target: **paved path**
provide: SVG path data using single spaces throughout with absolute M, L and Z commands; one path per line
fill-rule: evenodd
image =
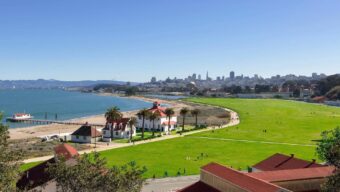
M 251 140 L 237 139 L 225 138 L 209 137 L 200 137 L 192 136 L 189 138 L 194 138 L 205 139 L 214 140 L 231 141 L 240 142 L 255 143 L 272 144 L 284 145 L 299 146 L 303 146 L 314 147 L 317 145 L 309 144 L 303 144 L 291 143 L 279 142 L 265 141 Z
M 212 127 L 208 127 L 208 128 L 184 133 L 181 135 L 178 134 L 174 135 L 165 135 L 161 137 L 156 138 L 142 141 L 135 142 L 134 144 L 132 143 L 115 143 L 113 142 L 108 145 L 101 142 L 97 143 L 97 148 L 88 149 L 88 150 L 79 151 L 79 154 L 90 153 L 96 151 L 98 152 L 112 149 L 126 147 L 134 145 L 138 145 L 148 143 L 164 140 L 176 138 L 201 132 L 209 131 L 215 129 L 220 129 L 220 128 Z M 233 126 L 239 124 L 239 118 L 237 113 L 231 110 L 227 109 L 224 109 L 229 112 L 230 112 L 231 119 L 228 123 L 220 127 L 223 128 L 227 128 L 225 127 Z M 45 161 L 53 157 L 52 155 L 48 155 L 50 156 L 46 156 L 40 157 L 27 159 L 23 161 L 24 163 L 28 163 L 40 161 Z
M 192 175 L 194 176 L 189 176 L 171 177 L 159 179 L 151 179 L 147 180 L 146 185 L 145 183 L 142 189 L 142 192 L 174 192 L 185 187 L 190 185 L 198 181 L 200 177 L 198 176 L 200 175 Z

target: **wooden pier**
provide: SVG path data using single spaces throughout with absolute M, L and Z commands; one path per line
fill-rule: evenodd
M 91 126 L 96 126 L 100 127 L 100 126 L 104 127 L 106 125 L 104 124 L 86 123 L 81 122 L 65 121 L 50 120 L 34 119 L 17 119 L 7 118 L 6 120 L 8 121 L 22 123 L 39 124 L 56 124 L 73 125 L 86 125 L 84 124 Z

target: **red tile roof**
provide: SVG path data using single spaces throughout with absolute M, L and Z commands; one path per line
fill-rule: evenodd
M 269 171 L 259 172 L 247 173 L 247 175 L 270 182 L 286 181 L 299 180 L 311 179 L 322 178 L 332 175 L 334 171 L 334 167 L 328 166 L 323 167 L 307 168 L 295 169 L 283 170 Z
M 55 154 L 58 156 L 64 156 L 65 159 L 69 159 L 71 158 L 79 155 L 76 149 L 70 145 L 64 143 L 59 145 L 54 148 Z
M 220 192 L 220 191 L 200 181 L 197 182 L 182 189 L 177 191 L 178 192 Z
M 149 112 L 153 113 L 157 112 L 159 113 L 161 117 L 165 117 L 166 116 L 165 112 L 166 108 L 160 106 L 160 103 L 157 101 L 153 103 L 153 107 L 149 109 L 148 108 Z
M 99 137 L 103 134 L 97 130 L 97 129 L 88 125 L 84 125 L 82 126 L 70 135 L 86 136 L 91 136 L 92 138 Z
M 304 168 L 313 167 L 323 167 L 323 165 L 318 164 L 314 162 L 304 160 L 296 158 L 293 155 L 289 156 L 283 154 L 277 153 L 260 162 L 252 166 L 253 167 L 260 170 L 265 171 L 279 170 L 292 169 Z
M 222 166 L 222 165 L 215 163 L 210 163 L 210 164 L 203 166 L 201 169 L 214 175 L 220 178 L 232 183 L 237 186 L 238 186 L 243 189 L 250 191 L 259 192 L 270 192 L 285 191 L 289 191 L 276 185 L 270 183 L 245 174 L 236 170 Z

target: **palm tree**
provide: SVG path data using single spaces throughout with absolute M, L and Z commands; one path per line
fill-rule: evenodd
M 149 116 L 149 112 L 150 113 L 148 109 L 145 108 L 141 110 L 137 113 L 137 116 L 140 118 L 142 118 L 142 137 L 144 140 L 144 131 L 145 127 L 144 129 L 145 119 Z
M 184 132 L 185 120 L 186 116 L 189 111 L 189 109 L 185 107 L 180 110 L 180 115 L 181 115 L 183 119 L 182 124 L 182 132 Z
M 198 117 L 197 119 L 198 115 L 202 112 L 198 109 L 194 109 L 192 110 L 191 111 L 191 115 L 194 116 L 195 116 L 195 126 L 197 129 L 198 125 Z
M 155 130 L 155 120 L 159 118 L 161 116 L 159 112 L 157 111 L 153 113 L 150 113 L 149 117 L 148 117 L 150 120 L 150 122 L 151 120 L 153 125 L 152 130 L 152 136 L 154 136 Z
M 168 118 L 168 129 L 170 132 L 170 122 L 171 118 L 175 113 L 173 109 L 171 108 L 167 108 L 165 111 L 165 113 Z
M 120 120 L 123 116 L 121 112 L 118 110 L 121 110 L 117 107 L 115 106 L 113 107 L 112 107 L 108 109 L 107 110 L 105 114 L 105 117 L 107 121 L 107 123 L 114 121 Z M 112 127 L 110 129 L 111 135 L 111 139 L 113 139 L 113 124 Z
M 135 117 L 131 117 L 128 123 L 130 128 L 130 134 L 129 138 L 130 142 L 132 141 L 133 129 L 133 125 L 134 127 L 137 123 L 137 119 Z
M 109 121 L 113 121 L 118 120 L 122 118 L 122 113 L 121 113 L 119 108 L 115 106 L 113 107 L 112 107 L 108 109 L 107 110 L 105 114 L 106 120 Z

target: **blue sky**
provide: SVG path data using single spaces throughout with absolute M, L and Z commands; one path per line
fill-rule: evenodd
M 0 0 L 0 55 L 1 79 L 35 79 L 39 78 L 67 80 L 108 79 L 135 81 L 147 81 L 153 76 L 164 79 L 169 76 L 184 77 L 194 72 L 204 76 L 207 70 L 212 77 L 226 75 L 233 69 L 237 74 L 251 75 L 258 74 L 265 77 L 273 75 L 290 73 L 308 75 L 314 72 L 330 74 L 340 73 L 340 0 L 270 0 L 266 1 L 238 0 L 153 0 L 98 0 Z

